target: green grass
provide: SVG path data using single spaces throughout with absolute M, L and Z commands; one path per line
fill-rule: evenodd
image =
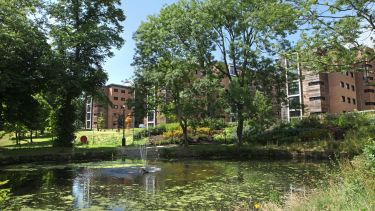
M 365 165 L 365 160 L 364 156 L 358 156 L 352 161 L 342 162 L 339 167 L 339 171 L 337 173 L 333 174 L 330 183 L 326 186 L 314 191 L 306 197 L 294 195 L 288 196 L 285 204 L 281 207 L 272 203 L 268 203 L 264 204 L 262 210 L 289 210 L 302 211 L 307 209 L 316 211 L 323 210 L 347 211 L 356 210 L 375 210 L 375 174 L 370 172 Z
M 98 131 L 95 130 L 91 131 L 78 131 L 76 134 L 77 137 L 75 141 L 75 148 L 102 148 L 109 147 L 111 148 L 116 147 L 120 147 L 122 143 L 122 131 L 110 130 L 106 130 Z M 14 136 L 11 134 L 5 134 L 0 140 L 0 148 L 7 149 L 13 149 L 26 148 L 24 149 L 33 148 L 39 148 L 52 147 L 53 137 L 43 137 L 33 138 L 33 143 L 29 143 L 29 139 L 25 139 L 21 141 L 21 145 L 17 146 L 15 143 Z M 133 141 L 133 129 L 128 129 L 125 133 L 126 141 L 126 145 L 129 146 L 143 144 L 147 141 L 146 137 L 140 140 Z M 88 140 L 88 144 L 80 144 L 80 136 L 87 136 Z M 134 132 L 135 132 L 141 129 L 135 129 Z

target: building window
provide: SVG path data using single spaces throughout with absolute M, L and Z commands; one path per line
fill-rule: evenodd
M 154 111 L 152 111 L 148 113 L 148 121 L 153 122 L 154 120 Z
M 349 74 L 347 71 L 346 73 L 347 77 Z
M 309 82 L 308 84 L 309 86 L 320 85 L 324 85 L 324 82 L 322 81 L 315 81 L 313 82 Z
M 289 117 L 299 117 L 301 115 L 301 111 L 297 110 L 295 111 L 290 111 L 289 115 L 291 116 Z
M 354 73 L 352 72 L 350 72 L 351 77 L 353 78 L 354 77 Z
M 114 105 L 113 107 L 114 109 L 118 109 L 118 105 Z
M 113 116 L 117 116 L 117 113 L 113 113 Z
M 356 99 L 353 98 L 352 101 L 353 99 L 353 104 L 356 105 Z
M 341 81 L 340 84 L 341 82 L 341 87 L 344 88 L 345 87 L 345 83 Z
M 325 100 L 325 97 L 321 96 L 316 96 L 318 97 L 310 97 L 309 100 L 312 101 L 321 100 Z
M 353 85 L 351 87 L 353 92 L 354 90 L 355 92 L 355 86 Z
M 374 93 L 375 91 L 374 89 L 365 89 L 364 92 L 366 93 L 370 93 L 368 92 Z
M 370 76 L 368 76 L 367 79 L 370 80 L 374 80 L 374 78 Z
M 118 89 L 114 89 L 114 92 L 118 92 Z
M 371 105 L 375 105 L 375 102 L 367 102 L 364 104 L 370 106 Z
M 342 102 L 345 102 L 346 100 L 345 96 L 342 96 Z
M 125 98 L 121 98 L 121 101 L 125 101 L 126 99 Z
M 230 66 L 229 69 L 229 73 L 231 76 L 235 76 L 236 75 L 235 72 L 234 66 Z
M 118 100 L 118 97 L 114 97 L 114 100 Z
M 292 109 L 299 109 L 301 108 L 301 104 L 300 99 L 297 95 L 296 97 L 291 97 L 288 99 L 289 103 L 289 108 Z
M 299 94 L 299 83 L 297 82 L 292 82 L 288 84 L 288 94 L 290 95 L 294 95 Z
M 125 93 L 125 90 L 121 90 L 121 93 Z
M 346 84 L 346 88 L 349 89 L 350 89 L 350 86 L 347 82 Z
M 351 101 L 351 98 L 347 97 L 347 101 L 350 105 Z

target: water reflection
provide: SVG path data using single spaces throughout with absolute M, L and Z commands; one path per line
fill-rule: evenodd
M 238 201 L 256 201 L 269 200 L 271 192 L 281 194 L 288 191 L 291 184 L 295 187 L 314 187 L 325 177 L 321 176 L 327 169 L 326 165 L 310 163 L 271 162 L 202 161 L 191 160 L 170 162 L 150 161 L 149 165 L 161 168 L 149 173 L 143 173 L 137 161 L 120 161 L 64 165 L 54 165 L 12 166 L 0 171 L 0 180 L 10 179 L 10 185 L 12 189 L 12 199 L 6 204 L 7 208 L 16 210 L 20 207 L 39 209 L 58 209 L 62 210 L 81 209 L 132 210 L 177 209 L 222 209 L 227 208 Z
M 94 175 L 93 171 L 90 169 L 84 169 L 79 175 L 74 178 L 72 188 L 72 192 L 74 199 L 74 208 L 82 209 L 83 208 L 89 208 L 91 200 L 90 199 L 90 188 L 91 181 Z

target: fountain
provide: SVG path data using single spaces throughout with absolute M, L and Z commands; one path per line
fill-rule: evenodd
M 150 137 L 150 133 L 148 133 L 148 141 L 146 143 L 142 144 L 139 145 L 140 155 L 142 163 L 143 166 L 141 167 L 140 171 L 142 174 L 153 173 L 161 170 L 160 168 L 153 166 L 148 166 L 147 156 L 148 148 L 147 143 L 149 143 Z

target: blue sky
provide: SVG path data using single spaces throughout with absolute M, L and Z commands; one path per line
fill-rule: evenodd
M 130 79 L 133 75 L 134 68 L 131 65 L 134 52 L 135 44 L 132 38 L 133 33 L 137 30 L 142 21 L 145 21 L 149 15 L 157 14 L 163 6 L 176 2 L 178 0 L 122 0 L 121 8 L 124 10 L 127 17 L 126 21 L 124 23 L 124 32 L 122 36 L 125 40 L 124 46 L 119 50 L 114 50 L 115 56 L 108 59 L 104 66 L 108 73 L 108 80 L 107 84 L 114 83 L 121 84 L 121 80 Z

